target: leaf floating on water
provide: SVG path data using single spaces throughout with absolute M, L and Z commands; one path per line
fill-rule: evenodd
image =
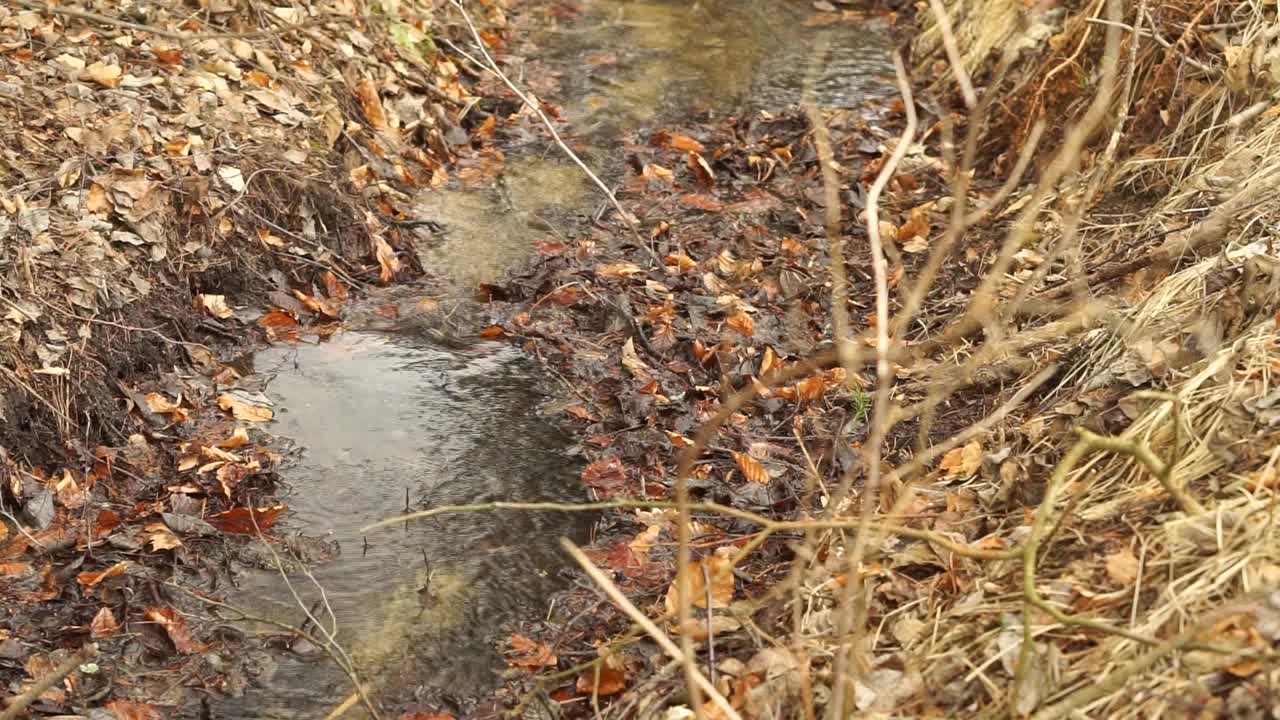
M 287 509 L 287 505 L 279 504 L 273 506 L 256 508 L 240 507 L 212 515 L 207 520 L 209 524 L 224 532 L 235 534 L 256 535 L 260 531 L 264 531 L 273 526 L 281 514 Z

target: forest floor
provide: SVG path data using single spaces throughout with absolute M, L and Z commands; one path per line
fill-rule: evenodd
M 731 113 L 691 112 L 622 130 L 600 151 L 565 120 L 563 70 L 537 59 L 536 30 L 574 31 L 585 12 L 571 2 L 476 3 L 466 16 L 448 4 L 328 2 L 312 5 L 158 2 L 125 17 L 110 2 L 18 3 L 0 12 L 0 163 L 0 313 L 0 502 L 0 676 L 12 713 L 134 718 L 197 716 L 209 698 L 245 690 L 266 648 L 232 626 L 222 567 L 261 546 L 322 562 L 323 551 L 271 528 L 286 512 L 266 425 L 275 411 L 238 361 L 261 343 L 315 342 L 364 324 L 379 286 L 442 282 L 418 247 L 442 233 L 412 200 L 422 192 L 499 183 L 515 144 L 586 155 L 613 197 L 527 237 L 533 256 L 504 275 L 465 287 L 469 312 L 377 301 L 371 314 L 449 327 L 450 341 L 515 343 L 546 370 L 547 414 L 582 446 L 587 505 L 435 507 L 425 512 L 603 511 L 587 546 L 567 550 L 588 576 L 500 643 L 509 667 L 491 696 L 443 707 L 404 696 L 357 700 L 403 716 L 667 717 L 974 716 L 1162 715 L 1277 716 L 1280 560 L 1274 439 L 1280 283 L 1272 248 L 1275 114 L 1263 98 L 1277 17 L 1240 4 L 1183 2 L 1108 17 L 1105 4 L 1038 12 L 1014 3 L 952 4 L 954 25 L 826 1 L 804 7 L 805 25 L 839 28 L 880 21 L 913 40 L 907 101 L 890 79 L 855 107 L 781 106 Z M 319 640 L 304 627 L 281 627 L 277 645 Z M 603 77 L 619 62 L 605 51 L 588 63 Z M 1022 48 L 1010 64 L 996 62 L 1002 44 Z

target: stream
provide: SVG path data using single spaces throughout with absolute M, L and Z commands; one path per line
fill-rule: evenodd
M 268 430 L 298 447 L 297 458 L 283 467 L 291 513 L 279 531 L 318 535 L 339 550 L 336 558 L 316 564 L 312 575 L 243 569 L 233 601 L 263 616 L 297 626 L 322 587 L 331 613 L 317 613 L 381 692 L 398 697 L 411 690 L 425 700 L 460 708 L 492 687 L 504 665 L 497 652 L 505 624 L 544 615 L 549 598 L 564 582 L 559 536 L 584 541 L 592 518 L 565 514 L 477 513 L 437 517 L 362 537 L 358 528 L 410 509 L 497 500 L 586 500 L 570 442 L 541 417 L 538 367 L 515 348 L 491 342 L 448 348 L 411 329 L 391 327 L 378 330 L 346 330 L 319 344 L 277 345 L 256 354 L 251 369 L 265 380 L 278 414 Z M 871 93 L 882 92 L 892 75 L 888 29 L 873 22 L 810 28 L 811 4 L 781 0 L 624 1 L 583 0 L 578 18 L 552 26 L 518 29 L 559 77 L 564 124 L 589 163 L 604 175 L 621 173 L 620 134 L 691 118 L 794 106 L 811 75 L 819 105 L 856 108 Z M 530 261 L 535 243 L 590 218 L 601 199 L 593 187 L 544 137 L 512 141 L 503 173 L 491 187 L 451 188 L 420 196 L 420 211 L 448 228 L 441 241 L 421 250 L 423 264 L 462 294 Z M 321 651 L 304 647 L 277 657 L 263 685 L 215 706 L 213 718 L 323 718 L 352 692 L 350 682 Z M 831 45 L 819 72 L 812 72 L 814 48 L 828 38 Z M 366 717 L 358 706 L 343 717 Z

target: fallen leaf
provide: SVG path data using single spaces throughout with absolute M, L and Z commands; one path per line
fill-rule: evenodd
M 298 341 L 298 322 L 293 316 L 281 310 L 275 309 L 266 313 L 258 319 L 258 325 L 266 330 L 269 338 L 274 340 Z
M 386 115 L 378 91 L 377 87 L 371 79 L 365 78 L 358 83 L 356 90 L 360 104 L 365 116 L 371 127 L 380 132 L 388 130 Z
M 691 151 L 687 156 L 687 165 L 694 175 L 699 185 L 706 189 L 710 189 L 715 183 L 715 175 L 709 165 L 700 153 Z
M 144 528 L 145 543 L 149 545 L 154 553 L 183 546 L 181 539 L 163 522 L 148 523 Z
M 225 295 L 221 295 L 199 294 L 196 299 L 202 308 L 211 316 L 220 319 L 225 319 L 233 316 L 233 310 L 227 303 Z
M 704 194 L 696 194 L 692 193 L 679 196 L 678 201 L 681 205 L 695 209 L 716 213 L 723 211 L 725 205 L 714 198 Z
M 1107 556 L 1105 560 L 1105 568 L 1108 576 L 1114 584 L 1124 587 L 1132 585 L 1138 576 L 1140 569 L 1140 562 L 1128 546 L 1118 551 Z
M 86 590 L 86 594 L 90 594 L 92 588 L 107 579 L 121 575 L 126 572 L 131 563 L 127 560 L 123 560 L 102 571 L 95 572 L 89 571 L 82 572 L 77 575 L 77 580 Z
M 152 392 L 146 394 L 144 398 L 150 411 L 157 414 L 169 414 L 183 412 L 179 403 L 169 400 L 166 396 L 160 393 Z
M 586 485 L 607 495 L 622 490 L 626 485 L 626 473 L 621 461 L 614 457 L 596 461 L 590 464 L 582 471 L 582 480 Z
M 95 615 L 90 625 L 91 638 L 96 640 L 113 636 L 119 631 L 119 625 L 113 613 L 109 607 L 103 606 Z
M 944 471 L 947 477 L 953 478 L 973 476 L 982 465 L 983 449 L 980 441 L 974 440 L 960 448 L 955 448 L 945 454 L 939 464 L 940 469 Z
M 643 274 L 644 270 L 637 265 L 630 263 L 617 263 L 598 265 L 594 268 L 595 275 L 599 277 L 620 278 L 628 278 Z
M 674 174 L 671 170 L 660 165 L 650 163 L 644 165 L 641 172 L 641 176 L 646 180 L 652 182 L 658 182 L 666 185 L 670 185 L 674 184 Z
M 214 527 L 224 532 L 235 534 L 255 535 L 270 528 L 287 508 L 283 503 L 274 506 L 254 508 L 239 507 L 212 515 L 207 518 L 207 522 Z
M 739 310 L 727 318 L 727 324 L 744 337 L 752 337 L 754 333 L 754 323 L 750 315 L 743 310 Z
M 113 713 L 117 720 L 163 720 L 164 716 L 152 706 L 146 704 L 117 699 L 107 704 L 106 708 Z
M 503 337 L 508 333 L 502 326 L 496 325 L 490 325 L 480 330 L 479 337 L 486 339 L 494 339 Z
M 245 189 L 246 182 L 243 173 L 239 168 L 231 166 L 223 166 L 218 168 L 217 173 L 220 178 L 234 191 L 238 193 Z
M 217 401 L 220 408 L 225 411 L 230 411 L 235 418 L 255 422 L 265 422 L 271 420 L 274 414 L 272 409 L 264 402 L 249 396 L 242 391 L 234 391 L 219 395 Z
M 249 440 L 247 428 L 241 427 L 237 427 L 228 438 L 218 443 L 218 448 L 227 449 L 233 449 L 246 444 Z
M 99 61 L 93 63 L 85 68 L 85 72 L 90 79 L 102 86 L 108 88 L 115 88 L 120 84 L 123 73 L 121 67 L 113 64 L 107 65 Z
M 701 153 L 705 151 L 703 144 L 693 138 L 680 134 L 673 133 L 669 137 L 669 146 L 674 149 L 686 152 Z
M 754 483 L 765 484 L 770 481 L 770 475 L 763 465 L 746 453 L 740 452 L 733 452 L 734 459 L 737 466 L 747 480 Z
M 617 694 L 626 688 L 626 676 L 621 670 L 605 667 L 601 665 L 598 672 L 594 669 L 588 669 L 579 675 L 576 682 L 576 689 L 579 694 L 586 695 L 594 695 L 602 697 Z
M 507 660 L 510 665 L 533 670 L 555 666 L 559 660 L 548 644 L 538 642 L 519 634 L 514 634 L 509 638 L 508 643 L 510 650 L 507 654 Z
M 717 548 L 716 553 L 689 564 L 690 586 L 690 600 L 693 607 L 707 609 L 709 599 L 711 608 L 727 608 L 732 603 L 735 585 L 731 559 L 736 549 L 730 546 Z M 674 579 L 669 587 L 665 599 L 665 607 L 668 613 L 674 615 L 678 608 L 678 579 Z M 708 581 L 710 581 L 710 591 L 708 594 Z
M 375 247 L 375 256 L 380 268 L 380 279 L 383 284 L 391 282 L 400 268 L 400 262 L 394 250 L 383 238 L 375 236 L 373 240 Z
M 150 607 L 144 611 L 144 617 L 162 627 L 173 642 L 176 649 L 183 654 L 193 654 L 206 651 L 209 646 L 194 639 L 184 617 L 171 608 Z

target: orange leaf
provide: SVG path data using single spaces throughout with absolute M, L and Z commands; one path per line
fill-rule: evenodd
M 380 132 L 385 131 L 388 126 L 383 106 L 376 86 L 371 79 L 365 78 L 360 81 L 356 88 L 358 98 L 365 116 L 371 127 Z
M 595 669 L 588 669 L 578 676 L 576 683 L 577 692 L 584 695 L 610 696 L 618 693 L 626 688 L 626 678 L 624 673 L 620 670 L 600 666 L 598 675 Z
M 280 504 L 275 506 L 257 508 L 239 507 L 210 516 L 207 521 L 216 528 L 227 533 L 253 535 L 260 530 L 264 531 L 270 528 L 276 521 L 281 513 L 287 510 L 287 505 Z
M 348 299 L 348 290 L 345 284 L 341 282 L 332 271 L 326 271 L 323 276 L 323 280 L 328 297 L 332 300 L 340 304 Z
M 735 581 L 732 569 L 731 558 L 736 551 L 733 547 L 720 547 L 715 554 L 691 563 L 689 571 L 690 581 L 690 600 L 693 607 L 707 609 L 709 596 L 711 608 L 725 608 L 731 606 L 735 588 Z M 677 580 L 672 581 L 665 598 L 665 607 L 668 612 L 674 614 L 678 606 Z M 708 594 L 708 580 L 710 580 L 710 590 Z
M 203 652 L 208 649 L 207 645 L 194 639 L 184 617 L 171 608 L 150 607 L 143 612 L 145 618 L 163 627 L 179 652 L 183 654 L 193 654 Z
M 380 280 L 384 283 L 389 283 L 400 269 L 400 262 L 393 248 L 383 239 L 375 236 L 373 241 L 375 246 L 375 255 L 380 267 Z
M 817 375 L 806 379 L 796 384 L 796 393 L 797 399 L 807 402 L 812 402 L 821 398 L 825 393 L 827 385 L 823 376 Z
M 87 571 L 79 573 L 77 577 L 78 582 L 87 589 L 95 586 L 105 580 L 123 574 L 131 564 L 128 560 L 123 560 L 105 570 L 97 572 Z
M 541 668 L 555 666 L 559 659 L 548 645 L 538 642 L 519 634 L 514 634 L 507 640 L 511 650 L 507 655 L 508 663 L 513 666 L 536 670 Z
M 183 54 L 181 48 L 156 48 L 154 47 L 149 50 L 155 58 L 160 62 L 164 64 L 176 65 L 182 63 Z
M 271 310 L 258 319 L 258 325 L 266 330 L 269 338 L 273 340 L 283 339 L 290 341 L 297 341 L 298 337 L 297 326 L 297 320 L 287 313 L 281 310 Z
M 669 146 L 674 149 L 687 152 L 700 153 L 705 151 L 703 144 L 693 138 L 680 134 L 671 134 L 669 138 Z
M 746 337 L 751 337 L 754 333 L 754 323 L 751 317 L 744 310 L 739 310 L 727 319 L 727 323 L 736 331 L 740 334 Z
M 492 325 L 484 328 L 479 332 L 479 337 L 487 339 L 493 339 L 500 338 L 506 335 L 505 329 L 497 325 Z
M 737 466 L 747 480 L 754 483 L 765 484 L 771 480 L 768 472 L 764 466 L 746 453 L 740 452 L 732 452 Z
M 163 720 L 163 716 L 153 707 L 146 704 L 117 699 L 107 704 L 106 708 L 113 713 L 117 720 Z

